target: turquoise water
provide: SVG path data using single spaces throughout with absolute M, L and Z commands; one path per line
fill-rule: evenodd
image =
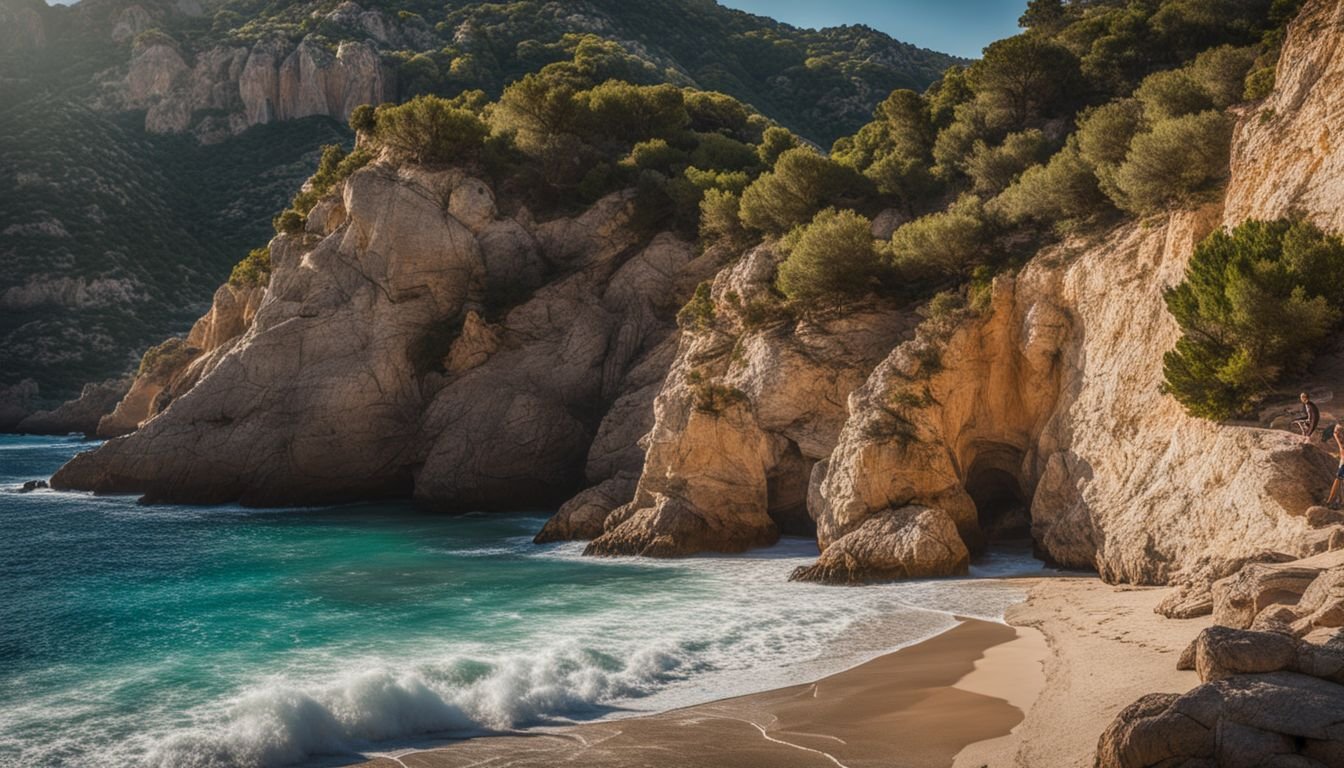
M 21 481 L 49 476 L 65 459 L 90 446 L 75 439 L 0 436 L 0 709 L 0 766 L 281 766 L 391 750 L 432 739 L 652 711 L 809 680 L 951 628 L 953 613 L 995 618 L 1021 597 L 1009 582 L 970 579 L 842 589 L 787 583 L 787 573 L 817 554 L 811 542 L 791 541 L 752 556 L 653 562 L 580 558 L 581 544 L 531 545 L 544 514 L 441 516 L 389 504 L 282 510 L 138 506 L 133 499 L 50 492 L 12 493 Z M 1039 566 L 1024 556 L 1006 556 L 981 567 L 979 575 L 1033 571 Z

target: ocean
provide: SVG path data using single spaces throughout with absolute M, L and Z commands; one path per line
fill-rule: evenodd
M 789 571 L 817 556 L 815 542 L 794 539 L 749 555 L 662 561 L 582 558 L 582 543 L 535 546 L 530 541 L 547 513 L 445 516 L 396 503 L 274 510 L 138 505 L 136 499 L 44 491 L 15 493 L 22 481 L 47 477 L 69 457 L 94 445 L 76 438 L 0 437 L 0 766 L 256 766 L 314 765 L 446 739 L 648 713 L 812 680 L 948 630 L 959 615 L 996 620 L 1023 595 L 1005 575 L 1038 573 L 1042 565 L 1023 552 L 995 554 L 972 568 L 972 577 L 847 588 L 789 583 Z

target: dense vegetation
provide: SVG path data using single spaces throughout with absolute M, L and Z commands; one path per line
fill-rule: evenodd
M 1338 328 L 1344 313 L 1344 296 L 1340 290 L 1344 276 L 1344 239 L 1327 235 L 1309 222 L 1284 220 L 1272 222 L 1250 220 L 1230 232 L 1216 231 L 1198 246 L 1190 262 L 1185 281 L 1166 292 L 1166 302 L 1184 334 L 1164 361 L 1165 388 L 1194 415 L 1215 419 L 1248 415 L 1284 374 L 1302 373 L 1330 333 Z

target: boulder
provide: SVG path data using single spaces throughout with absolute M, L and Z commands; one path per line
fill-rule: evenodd
M 1279 671 L 1263 674 L 1239 675 L 1206 683 L 1185 694 L 1149 694 L 1123 710 L 1100 737 L 1095 764 L 1099 768 L 1147 768 L 1160 765 L 1191 765 L 1203 760 L 1219 766 L 1308 765 L 1316 756 L 1335 754 L 1344 743 L 1344 726 L 1338 713 L 1344 712 L 1344 686 L 1294 672 Z
M 564 504 L 555 515 L 550 518 L 534 538 L 534 543 L 539 544 L 576 540 L 589 540 L 599 537 L 604 531 L 607 518 L 613 510 L 629 502 L 634 494 L 639 475 L 632 473 L 621 473 L 583 491 Z
M 815 564 L 797 569 L 791 576 L 791 580 L 812 581 L 835 584 L 858 584 L 884 580 L 962 575 L 968 572 L 969 553 L 950 517 L 940 510 L 916 506 L 907 506 L 870 516 L 856 528 L 830 544 Z
M 1272 604 L 1296 605 L 1311 583 L 1325 570 L 1338 563 L 1344 563 L 1344 553 L 1331 552 L 1309 558 L 1281 563 L 1251 563 L 1235 574 L 1215 582 L 1212 587 L 1214 602 L 1213 614 L 1215 623 L 1236 628 L 1246 628 L 1251 626 L 1257 615 Z
M 1290 635 L 1278 633 L 1241 630 L 1220 626 L 1213 626 L 1204 630 L 1194 641 L 1194 666 L 1203 681 L 1217 680 L 1241 674 L 1271 672 L 1293 668 L 1296 661 L 1298 642 Z

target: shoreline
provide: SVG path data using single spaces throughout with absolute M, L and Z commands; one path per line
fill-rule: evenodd
M 1032 688 L 1047 650 L 1044 638 L 1038 631 L 980 619 L 960 619 L 960 623 L 943 633 L 812 682 L 652 714 L 514 734 L 471 738 L 422 749 L 408 749 L 370 756 L 365 768 L 436 768 L 489 762 L 492 766 L 548 766 L 566 762 L 588 766 L 723 766 L 731 768 L 890 765 L 895 742 L 904 767 L 946 766 L 967 746 L 1002 739 L 1020 724 L 1038 689 Z
M 652 714 L 508 734 L 468 738 L 420 748 L 369 754 L 345 764 L 371 768 L 455 768 L 486 763 L 495 768 L 537 768 L 565 763 L 603 768 L 620 766 L 758 768 L 864 767 L 871 766 L 978 768 L 1090 768 L 1098 737 L 1119 711 L 1147 692 L 1184 692 L 1198 683 L 1197 674 L 1175 670 L 1177 655 L 1211 620 L 1169 620 L 1151 611 L 1167 588 L 1106 585 L 1095 576 L 1065 575 L 1018 578 L 1028 597 L 1008 610 L 1004 623 L 962 617 L 950 630 L 811 682 Z

